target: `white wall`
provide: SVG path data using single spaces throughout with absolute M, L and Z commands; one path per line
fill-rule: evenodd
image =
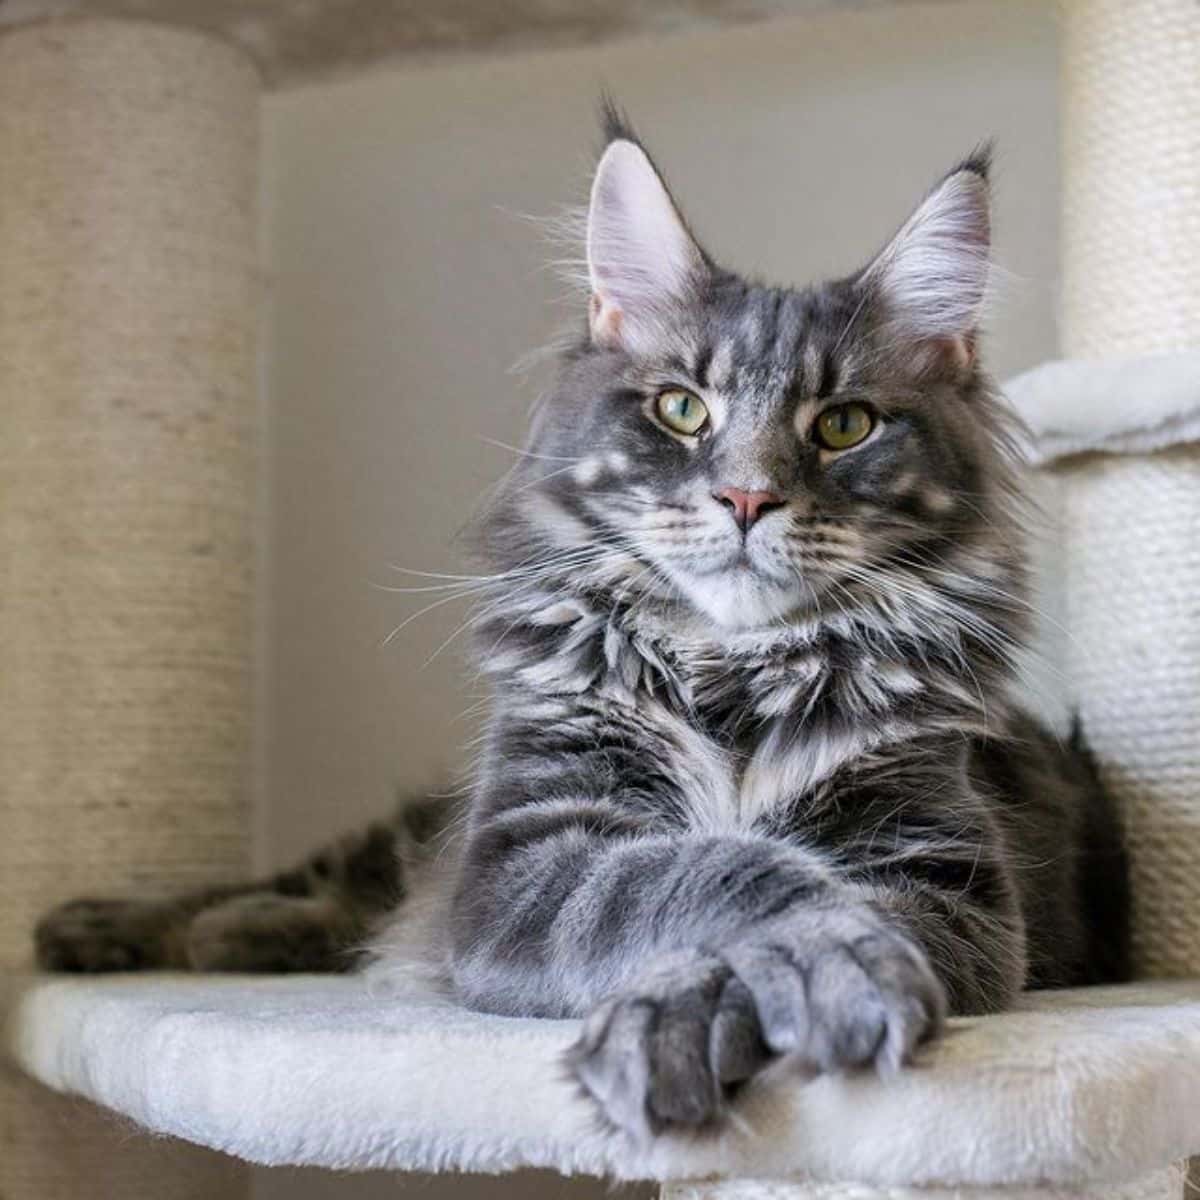
M 260 844 L 263 860 L 280 863 L 326 835 L 384 809 L 397 786 L 436 780 L 456 764 L 470 727 L 468 678 L 454 645 L 424 670 L 421 665 L 465 615 L 453 604 L 413 622 L 384 649 L 380 642 L 418 604 L 370 585 L 404 582 L 387 564 L 432 571 L 460 569 L 452 538 L 509 457 L 482 439 L 516 440 L 531 392 L 508 368 L 571 314 L 554 303 L 564 289 L 543 266 L 547 248 L 524 214 L 544 215 L 583 196 L 596 139 L 592 111 L 600 87 L 610 87 L 634 116 L 701 236 L 721 261 L 783 282 L 852 269 L 887 235 L 936 177 L 985 135 L 998 137 L 997 249 L 1012 276 L 986 352 L 1001 375 L 1054 354 L 1057 193 L 1056 39 L 1052 6 L 1041 0 L 999 0 L 834 13 L 723 32 L 445 67 L 416 68 L 272 96 L 266 105 L 267 247 L 273 293 L 267 340 L 271 419 L 266 794 Z M 371 1182 L 301 1184 L 282 1175 L 263 1185 L 274 1195 L 367 1196 Z

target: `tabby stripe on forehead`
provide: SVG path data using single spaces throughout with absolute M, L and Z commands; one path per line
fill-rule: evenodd
M 828 398 L 836 391 L 838 382 L 836 360 L 831 351 L 826 351 L 821 354 L 819 361 L 819 367 L 820 373 L 814 391 L 815 396 L 820 399 Z
M 681 377 L 693 377 L 687 362 L 681 353 L 668 353 L 665 357 L 666 365 L 669 371 Z

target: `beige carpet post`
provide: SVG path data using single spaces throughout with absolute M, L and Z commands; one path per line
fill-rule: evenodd
M 0 37 L 0 882 L 0 970 L 28 965 L 30 924 L 43 908 L 79 892 L 107 893 L 228 879 L 246 869 L 249 834 L 257 287 L 256 262 L 257 76 L 239 51 L 197 34 L 136 23 L 82 20 L 19 28 Z M 217 1155 L 131 1133 L 83 1104 L 52 1096 L 8 1071 L 0 1078 L 0 1198 L 11 1200 L 230 1197 L 244 1194 L 244 1172 Z
M 1105 780 L 1122 801 L 1133 860 L 1137 968 L 1143 976 L 1200 975 L 1200 486 L 1200 448 L 1192 445 L 1144 456 L 1117 455 L 1076 459 L 1060 470 L 1066 500 L 1068 625 L 1074 636 L 1069 673 L 1080 700 L 1085 730 L 1100 760 Z M 1063 184 L 1063 272 L 1062 345 L 1066 356 L 1093 358 L 1173 352 L 1200 347 L 1200 7 L 1195 0 L 1069 0 L 1062 6 Z

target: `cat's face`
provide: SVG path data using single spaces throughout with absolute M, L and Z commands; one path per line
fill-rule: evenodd
M 974 159 L 945 179 L 869 267 L 845 280 L 802 291 L 754 286 L 714 266 L 690 235 L 652 164 L 638 144 L 620 136 L 611 141 L 597 171 L 589 218 L 588 251 L 592 291 L 587 340 L 566 357 L 556 389 L 539 414 L 517 502 L 524 519 L 553 553 L 576 554 L 581 574 L 596 569 L 632 597 L 641 592 L 679 598 L 724 628 L 750 628 L 852 604 L 862 593 L 887 594 L 890 563 L 935 563 L 987 528 L 983 516 L 996 439 L 974 355 L 976 325 L 986 279 L 988 232 L 986 162 Z

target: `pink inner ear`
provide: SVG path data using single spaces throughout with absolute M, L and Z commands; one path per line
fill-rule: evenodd
M 974 362 L 976 351 L 976 340 L 973 334 L 956 337 L 929 338 L 916 343 L 913 349 L 913 366 L 916 374 L 920 375 L 937 370 L 966 371 Z
M 974 334 L 970 333 L 954 338 L 946 339 L 945 352 L 959 368 L 965 369 L 972 365 L 975 357 L 976 339 Z
M 621 336 L 622 312 L 616 305 L 608 301 L 598 292 L 592 292 L 589 302 L 589 321 L 593 341 L 600 345 L 615 346 L 620 344 Z

